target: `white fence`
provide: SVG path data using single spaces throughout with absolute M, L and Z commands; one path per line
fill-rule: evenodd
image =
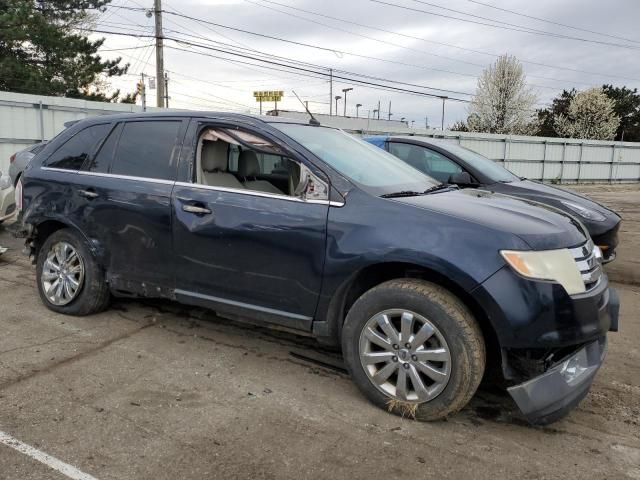
M 598 141 L 588 140 L 483 134 L 407 128 L 399 122 L 381 123 L 369 123 L 365 133 L 361 122 L 350 124 L 347 117 L 330 117 L 347 121 L 341 127 L 353 132 L 370 134 L 381 133 L 426 136 L 457 143 L 503 164 L 517 175 L 552 182 L 570 183 L 613 182 L 640 182 L 640 143 Z M 0 92 L 0 171 L 6 171 L 11 154 L 43 139 L 50 139 L 62 130 L 65 122 L 98 115 L 141 111 L 141 107 L 135 105 L 95 102 L 73 99 Z M 154 107 L 147 110 L 159 110 Z
M 477 152 L 502 164 L 517 175 L 546 182 L 571 183 L 624 182 L 640 182 L 640 143 L 603 141 L 557 138 L 499 135 L 456 132 L 429 131 L 423 130 L 415 135 L 426 136 L 456 143 Z
M 64 129 L 65 122 L 86 118 L 92 116 L 119 113 L 138 112 L 142 110 L 140 106 L 125 104 L 86 101 L 77 99 L 21 94 L 6 92 L 0 92 L 0 172 L 6 172 L 9 164 L 9 157 L 14 153 L 32 144 L 52 138 Z M 147 110 L 159 110 L 154 107 Z

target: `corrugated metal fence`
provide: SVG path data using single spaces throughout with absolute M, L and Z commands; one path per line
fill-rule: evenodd
M 366 131 L 370 133 L 411 134 L 443 139 L 444 141 L 455 142 L 503 164 L 515 174 L 529 178 L 561 183 L 620 182 L 640 182 L 640 143 L 599 141 L 520 136 L 511 136 L 403 128 L 393 124 L 392 131 Z M 72 99 L 0 92 L 0 171 L 6 171 L 11 154 L 43 139 L 50 139 L 62 130 L 65 122 L 98 115 L 141 111 L 141 107 L 134 105 L 94 102 Z M 362 134 L 361 124 L 350 126 L 341 124 L 340 127 Z
M 20 94 L 8 92 L 0 92 L 0 172 L 6 172 L 9 164 L 9 157 L 14 153 L 25 148 L 29 145 L 52 138 L 65 128 L 63 123 L 93 116 L 119 113 L 138 112 L 142 110 L 140 106 L 125 104 L 86 101 L 77 99 Z M 150 108 L 147 110 L 159 110 Z
M 424 131 L 421 135 L 456 143 L 477 152 L 502 164 L 517 175 L 533 179 L 562 183 L 629 182 L 640 182 L 640 143 L 520 136 L 512 136 L 456 132 Z

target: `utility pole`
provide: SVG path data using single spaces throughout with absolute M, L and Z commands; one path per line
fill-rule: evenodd
M 391 101 L 389 101 L 388 118 L 389 122 L 391 119 L 392 114 L 391 111 Z
M 163 49 L 163 38 L 162 15 L 162 11 L 161 0 L 154 0 L 155 26 L 156 52 L 156 81 L 157 103 L 157 107 L 163 107 L 165 98 L 164 72 Z
M 141 73 L 140 89 L 141 101 L 142 108 L 145 113 L 146 111 L 146 93 L 145 74 Z
M 330 67 L 329 72 L 329 76 L 330 96 L 330 100 L 329 104 L 330 106 L 330 110 L 329 115 L 331 116 L 333 113 L 332 109 L 333 107 L 333 81 L 332 70 Z M 336 108 L 337 110 L 337 105 Z
M 380 99 L 378 102 L 378 107 L 376 111 L 377 111 L 377 118 L 379 121 L 380 117 Z
M 168 108 L 169 108 L 169 100 L 168 87 L 168 83 L 169 81 L 167 72 L 164 72 L 164 82 L 165 98 L 165 107 Z
M 442 111 L 441 126 L 441 130 L 444 131 L 444 126 L 445 108 L 445 102 L 448 97 L 444 96 L 446 97 L 442 97 Z

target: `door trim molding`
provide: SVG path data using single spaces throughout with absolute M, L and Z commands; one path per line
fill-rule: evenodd
M 208 301 L 214 303 L 219 303 L 231 306 L 268 314 L 292 319 L 298 321 L 311 322 L 314 317 L 310 317 L 270 308 L 223 298 L 179 289 L 175 289 L 174 292 L 177 295 L 181 295 Z
M 344 202 L 340 202 L 327 200 L 305 200 L 287 195 L 281 194 L 275 194 L 245 189 L 240 189 L 225 187 L 212 186 L 186 182 L 176 182 L 175 185 L 177 186 L 216 191 L 262 197 L 278 199 L 295 202 L 310 204 L 328 205 L 335 207 L 340 207 L 344 206 Z

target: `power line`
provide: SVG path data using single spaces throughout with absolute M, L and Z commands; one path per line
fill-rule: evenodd
M 457 49 L 463 51 L 498 58 L 500 54 L 462 47 L 458 45 L 436 41 L 365 24 L 337 17 L 284 4 L 271 0 L 259 0 L 262 2 L 278 5 L 285 8 L 336 21 L 377 31 L 427 43 Z M 589 71 L 571 68 L 557 65 L 553 65 L 526 59 L 519 59 L 523 63 L 554 69 L 611 78 L 618 78 L 627 80 L 640 81 L 639 79 L 606 73 Z M 273 9 L 282 13 L 330 28 L 361 36 L 363 35 L 319 22 L 300 16 L 279 10 Z M 431 55 L 436 55 L 454 61 L 471 65 L 484 67 L 485 65 L 469 62 L 451 57 L 427 52 L 422 52 Z M 532 75 L 528 75 L 529 77 L 561 82 L 569 82 L 570 80 L 559 79 L 541 76 Z M 396 44 L 377 39 L 373 37 L 363 37 L 396 46 Z M 249 0 L 244 0 L 266 8 L 266 6 Z M 575 83 L 582 83 L 586 85 L 591 83 L 571 81 Z M 402 47 L 408 49 L 411 47 Z
M 148 45 L 143 45 L 128 47 L 119 48 L 107 49 L 100 49 L 98 53 L 109 52 L 123 51 L 134 50 L 145 48 L 146 48 L 153 45 L 154 44 L 146 44 Z
M 473 3 L 497 10 L 509 13 L 526 18 L 532 19 L 543 22 L 576 30 L 603 36 L 615 39 L 636 43 L 640 43 L 640 41 L 623 37 L 587 29 L 566 24 L 546 19 L 525 14 L 478 1 L 476 0 L 466 0 L 469 2 Z
M 478 67 L 484 67 L 485 65 L 452 58 L 447 56 L 412 48 L 402 45 L 373 37 L 324 23 L 285 11 L 250 0 L 244 0 L 245 2 L 287 15 L 296 18 L 332 29 L 344 32 L 348 34 L 371 40 L 384 44 L 407 50 L 450 60 Z M 274 4 L 300 11 L 308 12 L 304 10 L 286 5 L 281 4 L 277 2 L 266 0 L 262 0 L 267 3 Z M 338 20 L 333 17 L 323 15 L 321 16 L 334 19 Z
M 299 66 L 292 66 L 276 62 L 272 60 L 266 59 L 245 53 L 240 53 L 236 51 L 230 54 L 251 59 L 304 71 L 312 71 Z M 228 51 L 209 45 L 204 45 L 176 38 L 164 37 L 168 40 L 172 40 L 185 45 L 213 50 L 223 53 L 229 53 Z M 457 91 L 426 86 L 417 86 L 420 88 L 428 89 L 450 94 L 455 94 L 472 95 L 471 93 L 461 92 Z M 399 81 L 386 79 L 376 78 L 376 80 L 400 84 L 405 83 Z M 342 79 L 349 81 L 356 81 L 364 83 L 371 83 L 338 76 L 333 75 L 335 78 Z M 109 32 L 94 30 L 98 33 L 111 33 L 119 35 L 127 35 L 126 33 L 120 32 Z M 443 94 L 437 94 L 422 92 L 426 95 L 439 98 L 442 98 Z M 365 77 L 365 75 L 342 70 L 343 73 Z M 314 65 L 315 68 L 320 68 L 324 70 L 329 68 L 317 65 Z M 329 76 L 329 72 L 320 72 L 324 76 Z M 149 37 L 148 35 L 134 34 L 129 35 L 137 35 L 143 37 Z
M 556 38 L 568 39 L 582 42 L 598 44 L 636 50 L 640 49 L 640 46 L 635 46 L 609 42 L 602 41 L 552 33 L 523 27 L 505 22 L 501 22 L 494 20 L 489 20 L 501 24 L 494 24 L 463 18 L 453 16 L 424 10 L 379 0 L 368 0 L 376 3 L 406 10 L 413 11 L 445 18 L 496 28 L 538 35 L 548 36 Z M 419 3 L 433 6 L 435 5 L 418 0 L 411 0 Z M 456 11 L 456 12 L 474 17 L 478 16 Z M 453 10 L 437 5 L 436 7 L 448 10 Z

